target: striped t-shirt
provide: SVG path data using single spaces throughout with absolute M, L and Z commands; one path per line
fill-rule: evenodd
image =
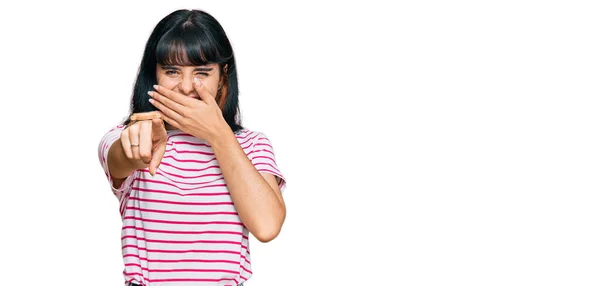
M 249 232 L 241 222 L 212 149 L 206 141 L 179 130 L 167 130 L 167 141 L 166 150 L 156 175 L 152 177 L 147 169 L 135 170 L 117 190 L 113 187 L 107 163 L 107 157 L 110 146 L 118 139 L 125 126 L 118 125 L 103 136 L 99 145 L 99 159 L 114 194 L 118 198 L 123 225 L 121 230 L 125 285 L 131 282 L 143 285 L 237 285 L 249 279 L 252 275 L 249 245 Z M 276 163 L 273 148 L 265 134 L 242 129 L 236 133 L 237 140 L 257 170 L 276 175 L 281 192 L 285 189 L 286 182 Z

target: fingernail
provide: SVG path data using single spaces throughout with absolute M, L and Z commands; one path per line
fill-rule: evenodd
M 154 100 L 153 99 L 149 99 L 149 101 L 152 105 L 154 102 Z
M 158 90 L 158 85 L 153 85 L 153 88 L 157 90 Z
M 201 81 L 197 78 L 194 78 L 194 83 L 199 86 L 203 85 L 202 84 Z
M 153 96 L 153 92 L 152 91 L 148 91 L 147 93 L 151 98 Z

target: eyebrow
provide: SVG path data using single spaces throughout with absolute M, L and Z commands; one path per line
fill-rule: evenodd
M 213 68 L 205 68 L 199 67 L 201 68 L 194 68 L 193 72 L 194 71 L 199 71 L 208 72 L 213 70 Z M 164 69 L 167 69 L 180 70 L 180 68 L 175 66 L 170 66 L 166 65 L 161 67 Z

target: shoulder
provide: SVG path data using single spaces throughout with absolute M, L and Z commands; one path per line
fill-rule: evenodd
M 247 129 L 242 129 L 234 133 L 239 142 L 242 146 L 251 147 L 253 150 L 255 147 L 265 143 L 271 144 L 266 134 L 260 131 Z
M 115 132 L 119 132 L 125 129 L 126 126 L 124 125 L 120 124 L 118 125 L 114 125 L 109 128 L 107 133 Z
M 234 133 L 236 137 L 240 142 L 245 141 L 249 141 L 247 140 L 253 141 L 257 138 L 265 135 L 261 132 L 252 130 L 244 128 L 239 130 L 235 132 Z
M 125 127 L 124 125 L 114 125 L 110 127 L 103 130 L 103 133 L 101 139 L 101 144 L 102 144 L 106 145 L 111 143 L 119 138 L 122 131 Z
M 113 125 L 109 126 L 102 131 L 102 141 L 109 139 L 111 139 L 115 137 L 119 137 L 121 133 L 125 128 L 125 126 L 120 124 L 118 125 Z
M 255 141 L 260 139 L 263 140 L 268 138 L 267 134 L 261 131 L 256 130 L 252 130 L 244 128 L 235 132 L 234 131 L 235 136 L 239 139 L 247 139 L 251 138 Z

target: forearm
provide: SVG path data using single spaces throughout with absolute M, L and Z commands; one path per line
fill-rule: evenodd
M 245 153 L 231 130 L 228 129 L 211 139 L 210 143 L 212 147 L 227 185 L 233 202 L 240 218 L 246 227 L 255 237 L 261 241 L 268 241 L 274 238 L 279 233 L 285 217 L 285 206 L 268 183 L 256 169 Z

